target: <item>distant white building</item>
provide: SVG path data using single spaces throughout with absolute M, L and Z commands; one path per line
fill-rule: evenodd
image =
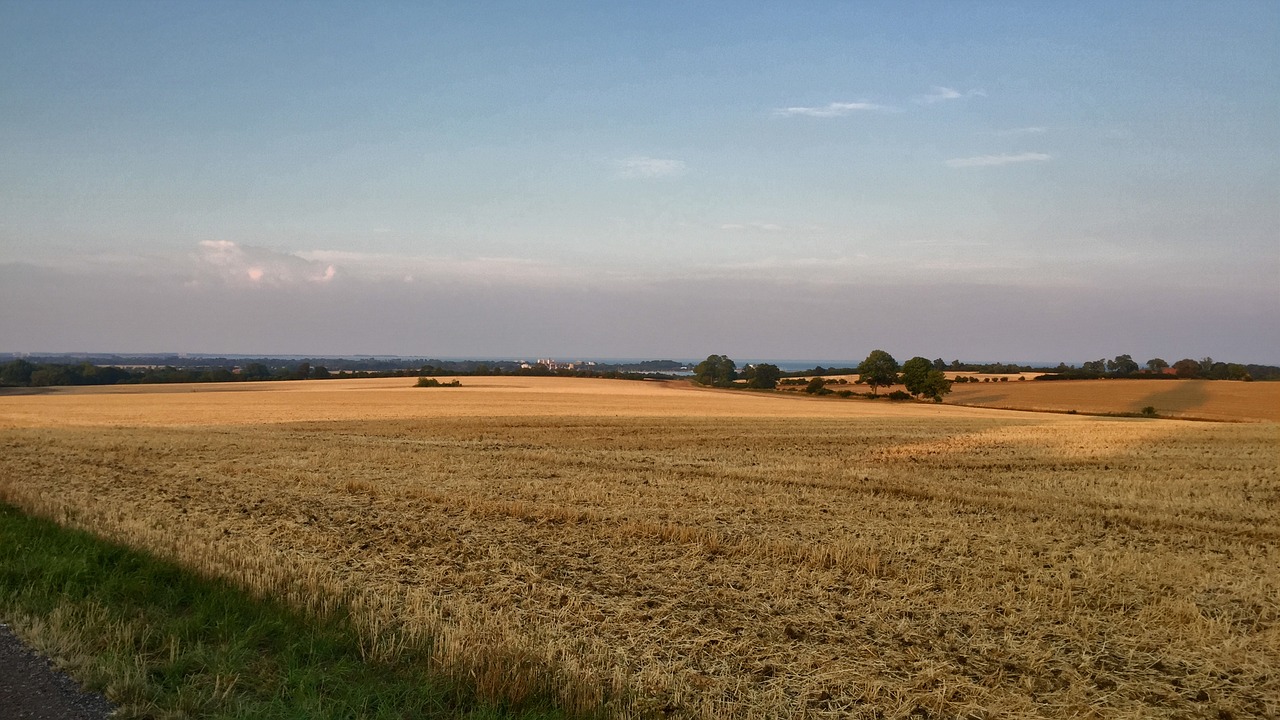
M 560 362 L 552 359 L 545 358 L 536 360 L 536 364 L 542 365 L 553 371 L 562 370 L 570 370 L 568 371 L 587 369 L 594 367 L 598 364 L 593 361 Z M 527 364 L 522 363 L 522 368 L 531 367 Z

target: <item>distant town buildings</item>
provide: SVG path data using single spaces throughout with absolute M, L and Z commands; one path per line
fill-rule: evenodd
M 539 365 L 546 366 L 550 371 L 566 370 L 573 371 L 591 369 L 595 367 L 597 363 L 593 361 L 560 362 L 552 359 L 539 359 L 534 363 L 522 362 L 519 366 L 523 369 L 531 369 Z

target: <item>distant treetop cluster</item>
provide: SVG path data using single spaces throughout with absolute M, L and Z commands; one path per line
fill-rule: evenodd
M 951 382 L 936 365 L 942 360 L 932 361 L 922 357 L 914 357 L 901 366 L 888 352 L 876 349 L 856 368 L 847 368 L 840 371 L 819 367 L 808 373 L 815 376 L 806 384 L 805 391 L 812 394 L 830 394 L 822 375 L 855 374 L 859 376 L 857 382 L 871 388 L 871 396 L 878 396 L 878 389 L 902 383 L 906 388 L 905 396 L 914 396 L 938 401 L 951 390 Z M 776 365 L 764 363 L 750 365 L 741 373 L 737 372 L 736 362 L 724 355 L 711 355 L 694 368 L 694 381 L 705 386 L 720 387 L 744 387 L 754 389 L 775 389 L 785 375 Z M 842 395 L 853 395 L 852 391 L 845 390 Z M 746 380 L 742 385 L 737 385 L 737 380 Z
M 941 358 L 931 360 L 917 355 L 900 365 L 888 352 L 878 349 L 873 351 L 856 367 L 828 368 L 817 366 L 809 370 L 786 373 L 773 364 L 764 363 L 749 365 L 739 373 L 736 363 L 726 355 L 711 355 L 694 368 L 694 381 L 704 386 L 728 388 L 775 389 L 779 384 L 804 385 L 803 392 L 823 395 L 835 393 L 846 397 L 855 394 L 852 390 L 831 391 L 830 385 L 849 383 L 843 379 L 831 380 L 831 376 L 858 375 L 856 383 L 870 388 L 869 397 L 878 397 L 878 389 L 902 384 L 906 391 L 896 390 L 888 395 L 892 399 L 906 399 L 913 397 L 938 401 L 951 391 L 952 382 L 978 381 L 972 376 L 947 377 L 946 372 L 1001 375 L 1000 381 L 1019 373 L 1039 373 L 1035 380 L 1061 380 L 1115 378 L 1136 378 L 1141 379 L 1280 380 L 1280 367 L 1219 362 L 1207 357 L 1201 360 L 1186 358 L 1171 364 L 1161 358 L 1151 358 L 1142 366 L 1128 354 L 1086 362 L 1079 368 L 1063 363 L 1051 368 L 996 363 L 976 364 L 955 360 L 948 364 Z
M 1085 362 L 1079 369 L 1061 364 L 1052 370 L 1052 375 L 1043 379 L 1075 379 L 1109 377 L 1116 378 L 1149 377 L 1251 381 L 1257 379 L 1280 379 L 1280 368 L 1262 365 L 1248 365 L 1215 361 L 1210 357 L 1197 360 L 1186 358 L 1177 361 L 1171 365 L 1165 360 L 1158 357 L 1147 360 L 1142 367 L 1127 353 L 1109 360 L 1101 359 Z

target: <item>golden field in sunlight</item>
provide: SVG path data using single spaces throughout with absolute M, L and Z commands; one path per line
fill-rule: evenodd
M 356 604 L 372 655 L 395 653 L 397 636 L 435 637 L 435 670 L 473 679 L 492 698 L 515 697 L 549 687 L 570 710 L 605 707 L 610 715 L 727 718 L 828 717 L 1248 717 L 1280 714 L 1280 440 L 1275 423 L 1232 424 L 1017 413 L 950 406 L 697 389 L 683 383 L 464 376 L 461 388 L 414 388 L 412 379 L 86 389 L 0 397 L 0 500 L 151 551 L 315 611 L 342 599 Z M 994 383 L 956 389 L 995 392 Z M 1152 391 L 1181 384 L 1149 382 Z
M 876 403 L 835 404 L 806 397 L 787 397 L 761 392 L 720 392 L 677 381 L 631 381 L 551 377 L 462 377 L 459 388 L 413 388 L 413 379 L 402 378 L 167 385 L 122 385 L 50 389 L 40 394 L 0 395 L 0 426 L 117 425 L 158 426 L 249 424 L 301 421 L 368 421 L 434 417 L 543 416 L 695 417 L 720 416 L 841 418 L 861 416 L 902 417 L 965 415 L 991 417 L 987 412 Z

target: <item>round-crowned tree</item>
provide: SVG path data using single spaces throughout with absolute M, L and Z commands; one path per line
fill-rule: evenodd
M 1182 378 L 1196 378 L 1201 376 L 1201 364 L 1193 359 L 1185 358 L 1176 362 L 1172 366 L 1175 370 L 1177 377 Z
M 936 370 L 930 370 L 925 379 L 920 393 L 922 396 L 930 398 L 936 402 L 942 402 L 942 396 L 952 391 L 951 390 L 952 381 L 948 379 L 943 372 Z
M 807 382 L 804 392 L 811 394 L 823 394 L 831 392 L 825 388 L 826 380 L 821 376 L 815 376 Z
M 767 363 L 759 363 L 749 367 L 747 372 L 742 373 L 747 379 L 747 387 L 761 389 L 775 389 L 781 377 L 782 373 L 778 366 Z
M 877 387 L 890 386 L 897 382 L 898 363 L 888 352 L 879 349 L 872 351 L 862 363 L 858 366 L 857 371 L 862 381 L 872 388 L 874 396 L 877 392 Z
M 736 363 L 725 355 L 711 355 L 694 368 L 694 381 L 703 385 L 723 387 L 730 386 L 737 377 Z
M 908 393 L 918 396 L 924 393 L 929 373 L 934 370 L 933 364 L 924 357 L 916 356 L 902 364 L 902 381 Z

